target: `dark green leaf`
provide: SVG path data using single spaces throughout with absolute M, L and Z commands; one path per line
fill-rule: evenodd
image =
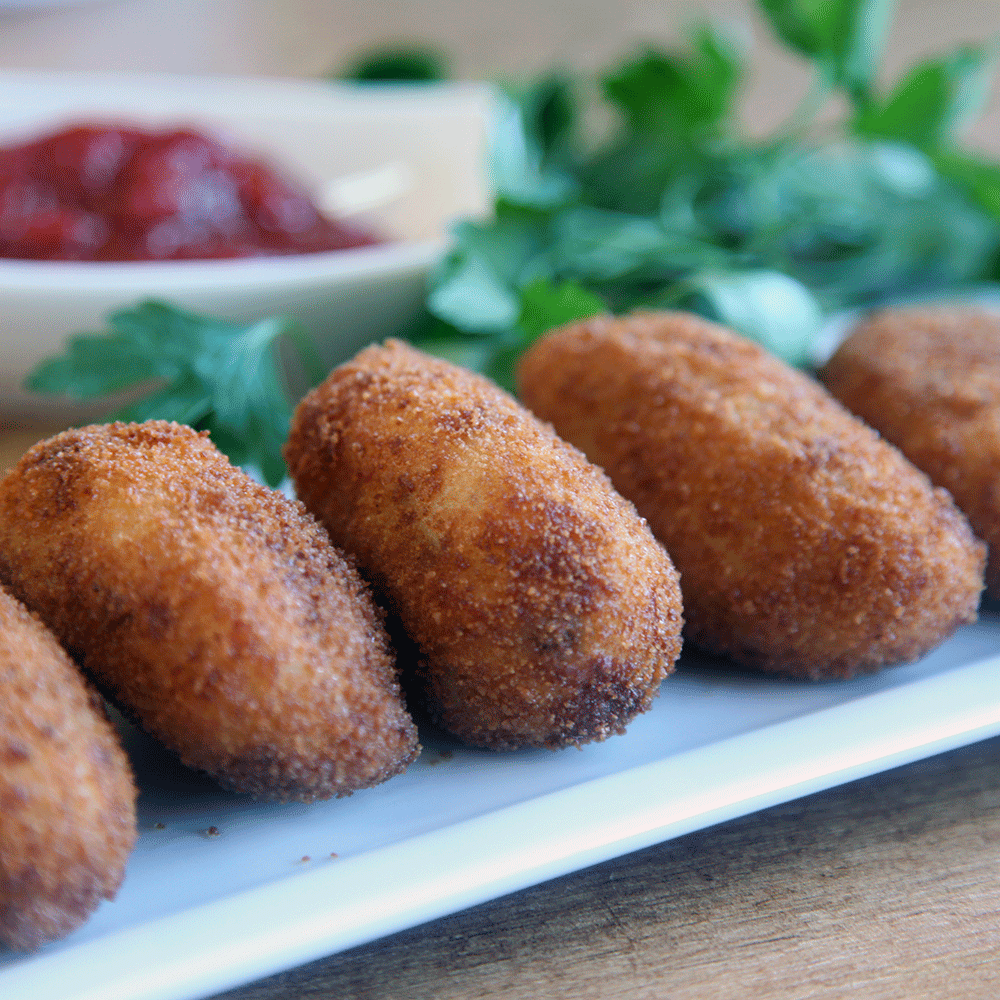
M 560 165 L 548 159 L 536 135 L 527 130 L 521 107 L 508 101 L 501 109 L 497 116 L 491 143 L 489 163 L 492 182 L 498 199 L 518 205 L 546 208 L 557 207 L 576 196 L 576 184 L 571 175 Z
M 671 55 L 651 49 L 621 66 L 602 80 L 605 94 L 622 112 L 631 130 L 639 134 L 659 133 L 674 145 L 700 132 L 714 131 L 727 121 L 742 74 L 741 56 L 732 41 L 718 29 L 703 25 L 694 34 L 692 51 Z
M 811 3 L 806 0 L 758 0 L 758 6 L 769 21 L 774 31 L 785 44 L 805 57 L 814 58 L 827 53 L 826 30 L 822 23 L 824 16 L 820 3 Z M 839 12 L 842 5 L 838 2 L 829 5 L 832 9 L 830 13 Z
M 830 39 L 833 44 L 834 62 L 836 78 L 856 97 L 863 99 L 869 94 L 876 80 L 878 69 L 881 62 L 889 29 L 895 12 L 897 0 L 849 0 L 843 4 L 843 20 L 834 23 Z
M 572 175 L 577 117 L 570 81 L 557 73 L 542 78 L 528 87 L 516 88 L 508 87 L 497 114 L 490 146 L 489 163 L 495 192 L 500 201 L 543 209 L 557 206 L 575 197 L 576 183 Z
M 600 298 L 581 286 L 572 282 L 563 282 L 556 284 L 541 280 L 531 284 L 523 290 L 521 298 L 522 306 L 519 325 L 530 341 L 557 326 L 600 313 L 606 312 L 606 305 Z
M 561 73 L 555 73 L 542 77 L 527 87 L 506 87 L 507 94 L 517 108 L 526 142 L 535 149 L 543 161 L 550 164 L 554 162 L 564 165 L 571 158 L 578 120 L 577 104 L 573 92 L 573 85 L 569 77 Z
M 532 283 L 521 291 L 522 310 L 517 327 L 511 330 L 495 344 L 495 349 L 481 370 L 508 392 L 517 393 L 516 370 L 521 353 L 535 340 L 549 330 L 566 323 L 607 311 L 606 305 L 601 299 L 577 284 L 570 282 L 554 283 L 544 279 Z
M 658 210 L 665 191 L 679 180 L 700 172 L 704 160 L 676 148 L 666 148 L 658 141 L 642 141 L 630 135 L 608 145 L 581 166 L 582 194 L 580 200 L 596 207 L 650 216 Z
M 883 50 L 887 32 L 895 6 L 895 0 L 759 0 L 758 5 L 782 40 L 801 55 L 828 66 L 835 80 L 847 87 L 849 91 L 863 94 L 871 87 Z
M 665 132 L 677 135 L 681 122 L 694 117 L 703 110 L 688 91 L 685 69 L 678 58 L 659 53 L 649 52 L 638 59 L 624 65 L 604 80 L 604 88 L 608 98 L 620 108 L 631 128 L 637 132 Z
M 965 46 L 943 58 L 932 59 L 915 66 L 899 83 L 884 103 L 873 101 L 858 113 L 851 124 L 857 134 L 907 142 L 921 149 L 934 150 L 951 144 L 980 112 L 987 96 L 996 57 L 994 46 Z
M 426 352 L 460 366 L 478 372 L 486 372 L 489 367 L 496 352 L 496 345 L 490 340 L 480 337 L 472 337 L 464 336 L 453 330 L 450 334 L 440 333 L 435 336 L 414 338 L 413 344 Z
M 64 354 L 41 363 L 26 380 L 25 387 L 33 392 L 65 395 L 81 401 L 117 393 L 129 387 L 158 377 L 161 373 L 161 366 L 158 359 L 136 349 L 136 345 L 127 338 L 114 336 L 99 338 L 91 336 L 80 336 L 69 339 Z
M 436 49 L 421 45 L 414 45 L 375 51 L 365 54 L 340 75 L 347 79 L 362 82 L 396 81 L 401 82 L 425 82 L 446 80 L 450 76 L 447 58 Z
M 534 339 L 555 326 L 606 311 L 605 303 L 597 296 L 573 282 L 554 283 L 547 279 L 539 279 L 526 285 L 519 294 L 520 313 L 504 329 L 495 331 L 490 337 L 470 336 L 454 329 L 449 332 L 441 327 L 414 338 L 415 345 L 434 355 L 487 375 L 508 391 L 515 392 L 515 367 L 520 354 Z
M 151 382 L 153 389 L 114 415 L 125 420 L 166 419 L 208 428 L 217 444 L 236 462 L 253 464 L 274 485 L 284 476 L 280 452 L 287 430 L 291 409 L 276 357 L 276 344 L 286 336 L 295 344 L 304 345 L 307 336 L 290 321 L 274 318 L 242 325 L 188 313 L 160 303 L 150 302 L 111 315 L 107 333 L 72 337 L 63 356 L 43 363 L 29 378 L 27 384 L 36 391 L 65 393 L 79 398 L 95 398 L 126 389 L 142 390 Z M 315 375 L 315 361 L 307 349 L 302 356 L 303 365 Z
M 729 114 L 746 70 L 748 43 L 728 25 L 712 21 L 697 25 L 691 33 L 691 44 L 695 59 L 695 70 L 702 75 L 701 85 L 703 93 L 708 93 L 719 117 Z
M 526 270 L 544 253 L 551 242 L 551 214 L 500 203 L 497 208 L 495 217 L 487 222 L 464 222 L 455 227 L 454 234 L 461 255 L 477 258 L 507 285 L 515 286 L 521 284 Z
M 186 379 L 144 396 L 138 400 L 109 414 L 107 419 L 131 422 L 141 422 L 153 419 L 165 420 L 196 426 L 211 414 L 211 401 L 200 383 L 193 379 Z

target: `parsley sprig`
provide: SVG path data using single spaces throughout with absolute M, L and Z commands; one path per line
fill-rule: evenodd
M 481 371 L 511 389 L 516 358 L 550 326 L 599 312 L 646 307 L 685 307 L 732 325 L 793 363 L 804 364 L 824 315 L 833 310 L 1000 277 L 1000 163 L 963 145 L 963 135 L 982 109 L 997 54 L 995 44 L 968 45 L 921 61 L 886 86 L 878 74 L 894 8 L 893 0 L 757 0 L 761 12 L 781 41 L 812 67 L 813 84 L 800 106 L 769 137 L 750 138 L 734 111 L 750 59 L 737 37 L 716 25 L 697 26 L 682 51 L 642 50 L 592 80 L 554 71 L 526 85 L 506 87 L 492 142 L 490 174 L 495 199 L 489 218 L 461 220 L 454 229 L 452 247 L 431 276 L 422 315 L 402 335 L 428 350 Z M 312 379 L 319 375 L 308 340 L 298 328 L 276 319 L 240 327 L 149 303 L 113 316 L 106 334 L 73 338 L 63 356 L 43 365 L 28 382 L 34 390 L 91 398 L 127 388 L 145 394 L 115 416 L 174 418 L 206 428 L 235 462 L 255 464 L 272 484 L 282 477 L 281 449 L 290 408 L 274 346 L 281 339 L 297 344 Z M 368 80 L 399 73 L 413 77 L 412 52 L 403 61 L 382 54 L 352 69 L 354 77 Z M 593 120 L 611 120 L 595 135 Z
M 507 88 L 505 113 L 494 144 L 492 169 L 496 198 L 491 218 L 458 225 L 454 248 L 433 277 L 422 324 L 412 338 L 430 350 L 468 361 L 512 388 L 512 360 L 547 325 L 599 311 L 668 306 L 692 309 L 735 327 L 794 364 L 804 364 L 826 312 L 996 277 L 1000 233 L 1000 165 L 960 147 L 961 137 L 981 110 L 996 55 L 993 45 L 966 46 L 919 63 L 883 92 L 877 74 L 894 4 L 886 0 L 759 0 L 759 7 L 780 39 L 813 67 L 814 84 L 800 108 L 769 137 L 749 139 L 733 111 L 749 60 L 732 34 L 710 24 L 697 27 L 683 52 L 643 51 L 608 71 L 597 80 L 598 96 L 614 123 L 602 136 L 588 133 L 587 82 L 554 73 L 524 88 Z M 838 121 L 822 114 L 837 97 L 847 111 Z
M 272 317 L 242 325 L 193 314 L 153 301 L 111 315 L 107 332 L 70 338 L 62 355 L 41 364 L 30 376 L 26 385 L 35 392 L 64 394 L 81 401 L 137 389 L 143 394 L 108 415 L 108 419 L 139 421 L 154 418 L 172 420 L 210 431 L 213 441 L 234 463 L 254 467 L 270 485 L 278 485 L 286 474 L 280 451 L 287 435 L 291 405 L 276 350 L 283 339 L 294 343 L 313 383 L 323 376 L 307 334 L 291 321 Z

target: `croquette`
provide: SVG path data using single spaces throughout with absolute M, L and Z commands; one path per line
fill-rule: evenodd
M 833 400 L 815 380 L 781 362 L 750 341 L 692 314 L 641 312 L 622 318 L 598 317 L 549 332 L 520 359 L 519 386 L 525 404 L 608 473 L 616 487 L 637 506 L 680 570 L 686 621 L 685 638 L 706 649 L 765 670 L 809 678 L 841 678 L 916 659 L 946 638 L 958 625 L 974 620 L 982 583 L 984 551 L 946 492 L 936 488 L 897 451 Z
M 399 773 L 418 752 L 415 726 L 404 705 L 382 617 L 362 580 L 301 505 L 257 483 L 220 454 L 205 434 L 161 420 L 140 424 L 114 424 L 67 431 L 30 449 L 0 485 L 0 579 L 48 625 L 109 700 L 192 767 L 209 773 L 225 787 L 267 799 L 311 801 L 373 785 Z
M 818 374 L 833 396 L 894 444 L 937 485 L 947 489 L 968 518 L 973 529 L 990 547 L 985 580 L 990 597 L 1000 600 L 1000 317 L 977 309 L 941 308 L 885 310 L 870 317 L 855 329 Z
M 0 940 L 18 950 L 28 950 L 60 938 L 81 925 L 104 899 L 113 899 L 124 877 L 127 860 L 136 838 L 136 793 L 129 764 L 99 696 L 85 681 L 48 629 L 11 596 L 0 589 Z
M 619 733 L 637 713 L 645 711 L 679 654 L 682 613 L 677 576 L 670 559 L 629 504 L 616 493 L 604 475 L 489 380 L 395 341 L 363 350 L 305 398 L 295 413 L 285 454 L 298 495 L 327 528 L 335 542 L 350 551 L 419 650 L 416 685 L 437 723 L 469 744 L 496 749 L 573 746 Z

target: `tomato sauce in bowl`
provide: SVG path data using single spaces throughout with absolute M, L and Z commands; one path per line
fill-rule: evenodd
M 0 149 L 0 258 L 31 260 L 124 261 L 196 260 L 263 257 L 314 253 L 376 245 L 386 241 L 376 234 L 322 214 L 302 186 L 263 162 L 245 156 L 219 141 L 189 128 L 158 132 L 125 127 L 86 124 L 63 129 L 24 144 Z

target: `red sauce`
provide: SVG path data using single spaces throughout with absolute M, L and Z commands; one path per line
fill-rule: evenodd
M 190 129 L 161 132 L 89 125 L 65 129 L 20 146 L 0 149 L 0 258 L 43 260 L 133 261 L 240 258 L 322 252 L 381 243 L 381 237 L 322 216 L 302 187 L 261 162 L 246 157 L 215 140 Z

